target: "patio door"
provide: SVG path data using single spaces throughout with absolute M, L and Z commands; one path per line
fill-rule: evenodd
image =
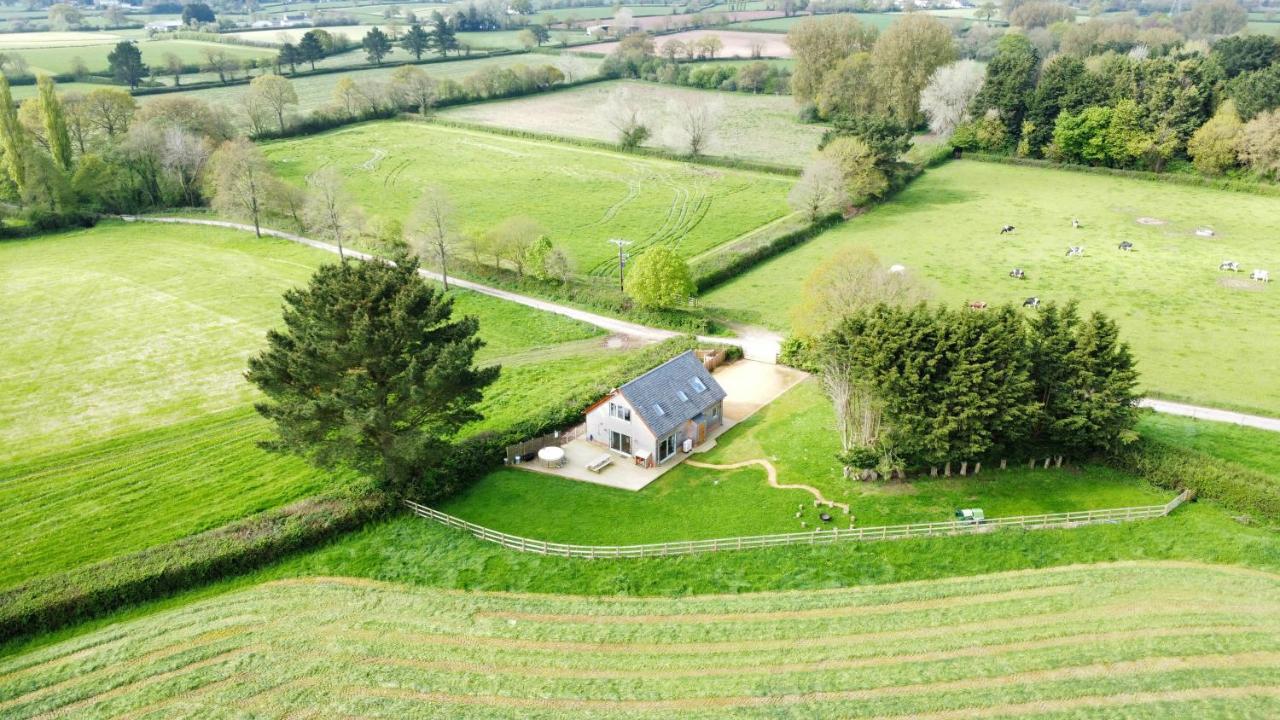
M 632 453 L 632 445 L 630 436 L 613 431 L 610 431 L 610 448 L 615 451 L 629 455 Z

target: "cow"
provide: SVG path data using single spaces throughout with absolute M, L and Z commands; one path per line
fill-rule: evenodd
M 1081 228 L 1081 224 L 1079 220 L 1077 218 L 1073 218 L 1071 222 L 1072 222 L 1072 225 L 1073 229 L 1079 229 Z
M 986 302 L 982 301 L 975 301 L 968 303 L 969 310 L 985 310 L 988 306 Z
M 1019 268 L 1015 268 L 1009 272 L 1009 276 L 1012 278 L 1021 280 L 1026 279 L 1026 275 L 1023 269 Z
M 1269 283 L 1269 271 L 1261 269 L 1254 269 L 1249 278 L 1258 282 Z
M 1039 307 L 1040 301 L 1038 297 L 1030 297 L 1025 299 L 1022 305 L 1024 307 L 1029 307 L 1035 309 Z
M 1240 272 L 1240 265 L 1237 261 L 1225 260 L 1219 266 L 1219 271 Z
M 1000 231 L 1000 234 L 1005 234 L 1014 233 L 1015 227 L 1011 225 L 1003 225 Z
M 902 274 L 906 272 L 906 267 L 900 264 L 895 264 L 890 267 L 889 270 L 890 273 L 898 274 Z
M 1122 251 L 1130 251 L 1134 248 L 1134 244 L 1129 241 L 1123 241 L 1118 245 L 1118 249 Z
M 1067 257 L 1076 256 L 1082 256 L 1084 252 L 1084 246 L 1070 246 L 1066 254 Z

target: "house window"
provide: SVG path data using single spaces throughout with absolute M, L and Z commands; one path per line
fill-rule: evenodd
M 690 385 L 696 392 L 700 393 L 706 391 L 707 388 L 700 378 L 696 377 L 692 377 L 689 381 Z
M 630 436 L 613 431 L 610 431 L 610 447 L 612 450 L 630 455 L 632 451 L 632 440 Z
M 680 401 L 684 402 L 688 402 L 688 397 L 684 391 L 678 390 L 676 394 Z
M 611 402 L 609 405 L 609 413 L 611 417 L 630 422 L 631 417 L 631 412 L 629 408 L 621 404 Z
M 665 415 L 665 411 L 658 403 L 654 403 L 652 407 L 656 415 L 660 417 Z
M 675 453 L 676 445 L 676 440 L 675 433 L 661 440 L 658 450 L 658 463 L 663 462 Z

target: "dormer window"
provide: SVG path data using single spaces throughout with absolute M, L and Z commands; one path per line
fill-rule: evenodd
M 699 393 L 703 392 L 707 390 L 707 388 L 700 378 L 696 377 L 692 377 L 689 381 L 690 384 L 695 391 Z

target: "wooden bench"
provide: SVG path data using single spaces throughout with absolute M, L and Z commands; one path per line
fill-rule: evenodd
M 613 463 L 613 459 L 611 455 L 607 454 L 603 454 L 585 466 L 588 470 L 593 472 L 598 473 Z

